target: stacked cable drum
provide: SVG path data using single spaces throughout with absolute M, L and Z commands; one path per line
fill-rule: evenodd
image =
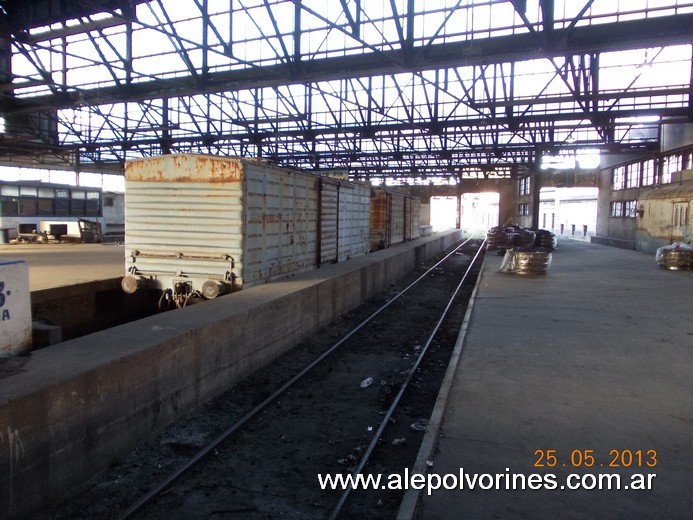
M 535 242 L 536 247 L 549 250 L 555 250 L 557 247 L 557 239 L 555 234 L 547 230 L 540 229 L 535 232 L 536 237 Z
M 500 269 L 501 272 L 521 275 L 533 275 L 546 274 L 552 262 L 552 255 L 550 252 L 535 250 L 521 250 L 509 249 L 505 254 Z
M 533 231 L 523 228 L 515 228 L 513 232 L 512 239 L 512 244 L 514 248 L 524 248 L 535 244 L 536 235 Z
M 656 253 L 656 260 L 658 265 L 663 268 L 669 270 L 684 270 L 693 269 L 693 247 L 686 244 L 676 243 L 671 245 L 659 248 Z
M 506 249 L 500 271 L 506 273 L 525 275 L 538 275 L 547 273 L 552 261 L 552 251 L 558 246 L 555 234 L 547 230 L 533 230 L 514 225 L 504 227 L 498 226 L 489 229 L 487 235 L 488 249 Z
M 489 229 L 487 233 L 487 249 L 507 249 L 512 247 L 512 243 L 513 235 L 512 231 L 503 226 L 496 226 Z

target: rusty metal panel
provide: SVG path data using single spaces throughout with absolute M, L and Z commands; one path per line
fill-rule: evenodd
M 391 243 L 396 244 L 405 241 L 406 218 L 405 207 L 405 201 L 406 195 L 399 191 L 392 190 L 390 194 L 390 229 Z
M 372 251 L 419 237 L 420 233 L 419 227 L 420 217 L 420 200 L 402 189 L 386 188 L 374 188 L 371 197 L 370 234 L 370 246 Z
M 380 189 L 373 189 L 371 193 L 370 208 L 370 249 L 373 251 L 388 247 L 391 245 L 389 230 L 389 195 L 387 191 Z
M 233 182 L 242 182 L 244 178 L 244 165 L 252 161 L 238 158 L 225 158 L 208 155 L 178 154 L 176 155 L 167 155 L 131 160 L 126 163 L 125 172 L 126 181 L 170 182 L 175 183 L 202 182 L 206 184 L 223 184 Z
M 415 197 L 411 197 L 410 209 L 411 213 L 411 217 L 410 221 L 411 229 L 409 235 L 411 239 L 420 237 L 420 230 L 421 208 L 421 203 L 419 198 Z

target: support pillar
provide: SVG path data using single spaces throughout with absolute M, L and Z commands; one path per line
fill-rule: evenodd
M 530 206 L 531 208 L 531 227 L 538 230 L 540 227 L 539 223 L 540 215 L 540 202 L 541 182 L 541 178 L 539 172 L 535 172 L 531 177 L 531 183 L 532 201 Z
M 457 201 L 456 216 L 456 229 L 462 229 L 461 225 L 462 217 L 462 188 L 459 183 L 457 186 L 456 203 Z

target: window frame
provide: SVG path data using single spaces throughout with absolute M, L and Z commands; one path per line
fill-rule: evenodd
M 622 218 L 623 216 L 623 201 L 612 201 L 610 204 L 610 217 L 613 218 Z

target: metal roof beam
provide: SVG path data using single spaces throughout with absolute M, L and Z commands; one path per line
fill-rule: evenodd
M 27 31 L 34 28 L 40 27 L 88 16 L 101 12 L 109 12 L 122 9 L 125 14 L 133 12 L 135 6 L 153 0 L 64 0 L 60 1 L 50 0 L 3 0 L 3 7 L 8 14 L 6 18 L 10 19 L 14 27 Z
M 205 93 L 231 91 L 388 74 L 401 72 L 401 66 L 397 64 L 400 50 L 306 61 L 297 75 L 290 75 L 284 64 L 211 74 L 203 87 L 193 75 L 188 77 L 138 82 L 124 88 L 116 86 L 94 89 L 82 89 L 78 91 L 6 101 L 0 110 L 6 114 L 72 108 L 79 106 L 166 98 Z M 536 34 L 518 34 L 484 39 L 433 45 L 410 66 L 410 71 L 431 70 L 441 68 L 503 63 L 595 52 L 616 51 L 666 45 L 691 44 L 690 29 L 693 25 L 693 13 L 679 15 L 563 29 L 554 29 L 552 41 L 538 47 Z

